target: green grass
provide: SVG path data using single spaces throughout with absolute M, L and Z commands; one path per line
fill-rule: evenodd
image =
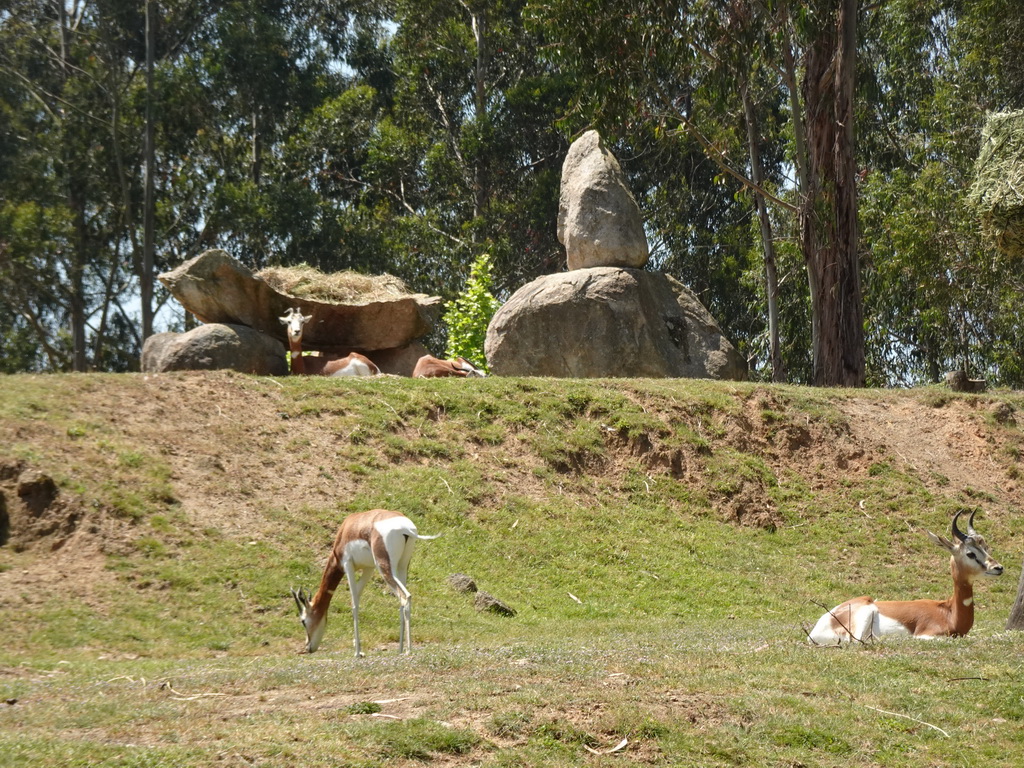
M 85 595 L 58 582 L 50 589 L 20 581 L 18 574 L 46 562 L 59 572 L 70 552 L 0 547 L 0 749 L 5 765 L 518 766 L 643 765 L 770 766 L 1012 766 L 1022 748 L 1024 635 L 1001 631 L 1015 594 L 1024 523 L 1013 497 L 943 482 L 907 467 L 895 453 L 872 455 L 861 470 L 823 475 L 834 446 L 849 430 L 838 404 L 846 398 L 915 399 L 938 410 L 971 400 L 934 392 L 866 393 L 704 382 L 503 380 L 461 381 L 269 381 L 234 374 L 162 378 L 160 392 L 215 387 L 210 402 L 240 401 L 229 419 L 200 402 L 193 432 L 125 425 L 102 402 L 149 403 L 153 384 L 137 376 L 6 377 L 0 397 L 0 462 L 18 459 L 53 475 L 64 493 L 114 522 L 124 545 L 108 547 L 103 570 Z M 898 640 L 844 649 L 810 648 L 802 633 L 828 604 L 862 592 L 884 597 L 944 597 L 949 587 L 945 556 L 916 529 L 940 527 L 965 502 L 993 512 L 978 522 L 1009 574 L 978 585 L 978 621 L 968 638 L 924 642 Z M 398 603 L 375 581 L 364 595 L 360 626 L 366 658 L 351 658 L 351 621 L 342 584 L 320 652 L 301 655 L 302 634 L 288 588 L 315 587 L 334 530 L 344 513 L 379 506 L 401 509 L 438 540 L 420 543 L 412 569 L 414 654 L 397 656 Z M 992 443 L 992 468 L 1012 480 L 1021 441 L 1017 426 L 985 418 L 986 400 L 977 400 L 978 425 Z M 446 582 L 457 571 L 517 610 L 515 618 L 479 612 Z M 209 519 L 181 478 L 184 468 L 206 466 L 226 511 Z M 295 500 L 279 476 L 291 460 L 338 495 Z M 772 507 L 781 523 L 773 527 L 739 526 L 721 510 L 737 500 Z M 1017 395 L 994 395 L 1018 410 L 1024 405 Z M 620 743 L 630 744 L 613 755 L 592 755 Z M 249 523 L 237 530 L 233 510 Z
M 55 756 L 117 764 L 173 765 L 214 759 L 225 751 L 266 765 L 310 764 L 396 765 L 409 758 L 428 763 L 461 757 L 477 764 L 572 765 L 589 758 L 583 747 L 608 748 L 624 737 L 632 743 L 616 760 L 713 765 L 886 764 L 899 754 L 907 765 L 1015 765 L 1022 708 L 1019 692 L 1019 638 L 994 632 L 981 639 L 927 643 L 896 641 L 879 647 L 840 651 L 809 648 L 792 637 L 767 637 L 753 624 L 696 626 L 657 621 L 618 635 L 593 631 L 571 643 L 532 636 L 483 648 L 450 642 L 424 645 L 409 660 L 379 653 L 358 662 L 343 652 L 314 656 L 225 657 L 214 660 L 85 661 L 23 669 L 22 678 L 6 684 L 5 695 L 17 701 L 5 707 L 0 745 L 15 765 L 45 764 Z

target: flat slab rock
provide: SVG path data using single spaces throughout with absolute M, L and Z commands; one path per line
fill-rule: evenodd
M 304 330 L 303 349 L 335 352 L 389 350 L 402 348 L 430 332 L 441 309 L 441 298 L 422 294 L 361 304 L 344 304 L 316 301 L 279 292 L 223 250 L 215 249 L 204 253 L 159 276 L 161 282 L 183 306 L 202 322 L 247 326 L 287 344 L 284 327 L 279 320 L 289 308 L 299 307 L 304 315 L 313 315 Z

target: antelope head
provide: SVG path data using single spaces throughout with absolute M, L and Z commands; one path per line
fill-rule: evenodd
M 315 616 L 308 594 L 301 587 L 298 591 L 290 590 L 298 608 L 299 619 L 306 633 L 306 644 L 305 651 L 310 654 L 317 649 L 322 638 L 326 625 L 326 616 L 321 616 L 318 620 Z
M 486 377 L 486 373 L 479 369 L 478 369 L 462 357 L 460 356 L 455 359 L 455 366 L 459 369 L 466 372 L 467 377 Z
M 287 332 L 289 340 L 298 342 L 302 339 L 303 326 L 312 319 L 312 315 L 304 316 L 299 308 L 295 307 L 288 310 L 287 314 L 279 318 L 280 322 L 287 327 Z
M 959 517 L 967 510 L 961 509 L 954 516 L 951 527 L 952 540 L 936 535 L 929 531 L 925 531 L 931 540 L 951 553 L 954 566 L 968 581 L 973 581 L 978 575 L 999 576 L 1003 574 L 1003 566 L 991 556 L 984 538 L 974 530 L 973 523 L 977 510 L 970 511 L 966 535 L 958 526 Z

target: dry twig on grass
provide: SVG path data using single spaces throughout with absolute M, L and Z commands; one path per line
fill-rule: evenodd
M 937 726 L 922 720 L 910 716 L 884 710 L 868 705 L 861 705 L 867 708 L 880 713 L 905 719 L 915 722 L 933 729 L 939 732 L 948 738 L 951 738 L 949 733 Z

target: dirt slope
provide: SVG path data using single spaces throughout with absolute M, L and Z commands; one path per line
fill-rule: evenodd
M 0 601 L 23 597 L 55 579 L 90 603 L 97 585 L 115 578 L 103 567 L 107 553 L 125 551 L 139 534 L 125 514 L 114 515 L 95 499 L 67 487 L 58 489 L 49 478 L 100 477 L 118 463 L 156 456 L 170 469 L 165 483 L 189 525 L 256 541 L 274 524 L 263 514 L 266 509 L 330 508 L 358 488 L 358 479 L 345 472 L 324 470 L 342 464 L 341 451 L 350 438 L 317 414 L 288 415 L 289 396 L 280 382 L 228 374 L 199 373 L 74 379 L 73 397 L 37 408 L 65 413 L 62 419 L 0 418 L 0 521 L 9 521 L 2 553 L 12 564 L 0 573 Z M 594 462 L 558 468 L 566 473 L 615 473 L 639 466 L 652 475 L 666 473 L 696 487 L 707 483 L 707 456 L 725 447 L 762 458 L 778 478 L 792 473 L 806 479 L 812 489 L 830 488 L 845 478 L 863 476 L 881 463 L 915 475 L 935 490 L 966 489 L 990 509 L 1018 510 L 1024 503 L 1017 465 L 1021 443 L 1013 397 L 962 397 L 915 393 L 841 392 L 827 398 L 837 416 L 822 418 L 791 403 L 793 391 L 746 385 L 728 390 L 742 403 L 739 411 L 692 417 L 690 425 L 697 433 L 713 422 L 709 450 L 670 448 L 655 439 L 609 435 L 605 454 Z M 533 470 L 541 461 L 523 439 L 512 436 L 500 446 L 474 445 L 470 459 L 487 475 L 500 466 L 504 485 L 517 492 L 542 496 L 550 491 Z M 707 489 L 709 501 L 722 518 L 743 525 L 775 526 L 782 520 L 762 482 L 741 477 L 728 490 Z M 640 389 L 630 392 L 648 411 L 666 406 Z M 76 439 L 81 434 L 102 436 L 101 440 Z M 679 415 L 663 413 L 666 424 Z

